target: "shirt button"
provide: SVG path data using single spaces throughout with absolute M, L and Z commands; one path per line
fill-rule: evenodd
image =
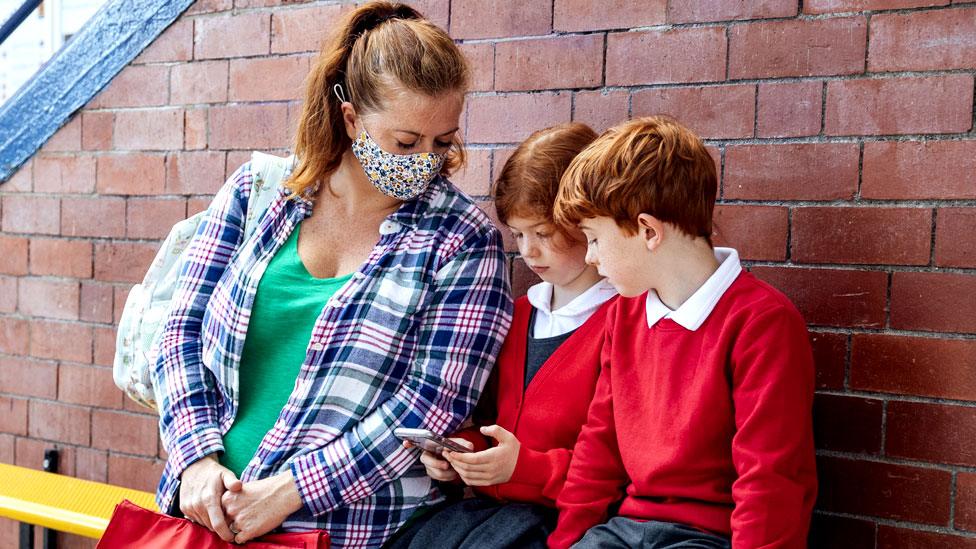
M 396 233 L 398 229 L 398 223 L 392 221 L 386 220 L 380 226 L 379 231 L 380 235 L 384 235 Z
M 311 349 L 314 351 L 320 351 L 324 350 L 324 346 L 321 342 L 317 342 L 311 345 Z

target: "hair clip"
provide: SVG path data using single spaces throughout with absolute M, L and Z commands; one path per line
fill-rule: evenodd
M 344 90 L 341 84 L 338 83 L 333 86 L 333 91 L 336 96 L 342 103 L 347 102 L 345 95 Z

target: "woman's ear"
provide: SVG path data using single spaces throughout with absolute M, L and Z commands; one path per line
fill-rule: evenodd
M 351 141 L 355 141 L 359 135 L 359 129 L 357 128 L 359 117 L 351 102 L 345 101 L 340 106 L 347 135 Z
M 665 235 L 665 228 L 663 223 L 655 217 L 649 214 L 641 213 L 637 217 L 638 231 L 638 235 L 646 245 L 649 251 L 655 251 L 663 242 Z

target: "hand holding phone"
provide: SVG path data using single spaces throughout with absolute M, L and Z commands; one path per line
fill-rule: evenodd
M 403 440 L 409 441 L 424 450 L 439 455 L 446 449 L 453 452 L 464 453 L 470 453 L 472 450 L 446 437 L 437 434 L 427 429 L 397 428 L 394 431 L 394 435 Z

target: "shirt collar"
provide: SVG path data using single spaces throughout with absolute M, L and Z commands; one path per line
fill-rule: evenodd
M 731 248 L 714 248 L 715 258 L 720 262 L 718 269 L 683 303 L 674 312 L 664 304 L 654 290 L 649 291 L 646 298 L 646 314 L 647 324 L 650 329 L 663 318 L 669 318 L 689 331 L 695 331 L 702 325 L 714 308 L 718 301 L 739 275 L 742 270 L 737 251 Z
M 616 289 L 605 279 L 600 279 L 599 281 L 565 305 L 555 311 L 551 311 L 550 307 L 553 291 L 553 284 L 546 282 L 541 282 L 531 287 L 527 290 L 526 296 L 533 307 L 547 316 L 559 316 L 570 317 L 584 315 L 588 316 L 602 304 L 617 294 Z

